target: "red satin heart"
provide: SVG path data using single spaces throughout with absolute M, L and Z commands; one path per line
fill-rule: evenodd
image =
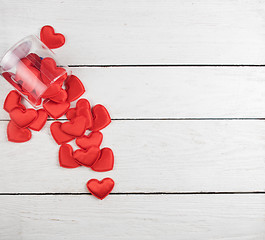
M 113 169 L 114 161 L 114 156 L 112 150 L 109 148 L 103 148 L 101 151 L 100 157 L 99 158 L 91 167 L 91 169 L 98 172 L 102 172 L 109 171 Z
M 31 53 L 27 55 L 26 58 L 30 61 L 32 66 L 33 66 L 39 70 L 40 70 L 41 63 L 42 59 L 36 54 L 35 53 Z
M 85 91 L 85 89 L 80 79 L 73 75 L 71 75 L 67 80 L 65 83 L 66 89 L 68 96 L 67 101 L 70 102 L 71 102 L 79 98 Z
M 11 120 L 19 127 L 22 128 L 24 128 L 28 126 L 37 118 L 37 114 L 36 110 L 32 109 L 29 109 L 23 110 L 19 108 L 15 108 L 9 113 L 10 115 Z
M 48 98 L 53 101 L 58 103 L 62 103 L 66 101 L 67 97 L 67 92 L 63 89 L 62 89 L 54 96 Z
M 65 69 L 60 67 L 57 67 L 56 63 L 52 58 L 46 57 L 48 58 L 44 58 L 41 62 L 40 73 L 41 71 L 41 77 L 42 81 L 46 84 L 50 84 L 53 80 L 54 81 L 61 83 L 67 78 L 67 73 Z
M 92 127 L 93 123 L 93 119 L 92 114 L 90 109 L 86 107 L 80 107 L 76 109 L 76 116 L 84 116 L 86 120 L 86 129 L 90 129 Z
M 15 108 L 20 108 L 24 110 L 26 109 L 24 105 L 22 104 L 21 103 L 21 96 L 17 91 L 13 90 L 11 91 L 10 91 L 6 98 L 4 103 L 4 107 L 3 107 L 5 111 L 9 112 L 13 110 Z
M 19 143 L 25 142 L 30 140 L 32 135 L 30 130 L 26 128 L 20 128 L 12 121 L 11 120 L 8 124 L 7 129 L 7 133 L 8 141 Z
M 67 119 L 70 120 L 76 117 L 76 109 L 74 108 L 72 108 L 68 110 L 66 114 Z
M 82 116 L 77 116 L 69 122 L 67 122 L 63 123 L 61 127 L 62 131 L 63 131 L 68 134 L 74 136 L 81 136 L 85 133 L 86 127 L 86 119 Z
M 42 97 L 43 98 L 49 98 L 57 95 L 62 89 L 60 84 L 56 83 L 55 83 L 51 85 L 50 85 L 43 94 Z
M 93 119 L 93 126 L 89 129 L 92 131 L 98 131 L 104 128 L 108 125 L 110 124 L 111 120 L 110 116 L 106 108 L 102 105 L 98 104 L 99 105 L 95 105 L 92 109 Z
M 95 161 L 99 158 L 100 154 L 100 149 L 97 147 L 91 147 L 86 150 L 83 150 L 79 149 L 75 151 L 73 155 L 77 162 L 84 166 L 89 167 L 91 167 Z
M 61 128 L 62 123 L 60 122 L 53 122 L 50 127 L 50 129 L 52 136 L 58 145 L 60 145 L 64 143 L 66 143 L 74 139 L 76 137 L 67 134 L 62 131 Z
M 56 103 L 52 101 L 46 101 L 48 102 L 44 102 L 43 105 L 44 108 L 47 112 L 52 118 L 57 119 L 62 116 L 66 113 L 70 106 L 70 103 L 66 102 L 62 103 Z
M 90 136 L 83 136 L 76 139 L 76 143 L 80 148 L 87 149 L 92 146 L 100 147 L 99 146 L 101 145 L 103 138 L 103 134 L 100 132 L 92 132 L 88 135 Z
M 65 43 L 65 39 L 64 35 L 63 35 L 59 33 L 55 33 L 54 29 L 52 26 L 46 25 L 47 26 L 43 26 L 40 33 L 40 38 L 41 40 L 48 48 L 53 49 L 58 48 L 64 45 Z
M 33 130 L 38 131 L 40 131 L 42 129 L 46 122 L 48 117 L 48 115 L 46 111 L 42 109 L 39 109 L 37 112 L 37 117 L 28 127 Z
M 100 181 L 96 179 L 92 179 L 87 182 L 87 187 L 90 193 L 96 197 L 102 200 L 103 199 L 113 190 L 115 182 L 110 178 L 104 178 L 104 179 Z
M 73 150 L 71 146 L 72 145 L 67 144 L 63 144 L 60 146 L 59 153 L 59 162 L 61 167 L 68 168 L 75 168 L 81 166 L 75 160 L 73 156 Z

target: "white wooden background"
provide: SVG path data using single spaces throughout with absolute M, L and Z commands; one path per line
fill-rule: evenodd
M 38 33 L 41 27 L 46 24 L 53 25 L 57 31 L 66 34 L 67 43 L 64 47 L 55 51 L 84 83 L 87 90 L 85 94 L 92 104 L 101 103 L 108 108 L 113 120 L 111 125 L 103 131 L 104 135 L 103 145 L 111 147 L 115 154 L 115 166 L 113 171 L 108 173 L 96 173 L 86 168 L 68 169 L 60 168 L 57 161 L 58 145 L 53 141 L 49 131 L 50 120 L 40 133 L 34 133 L 31 141 L 23 144 L 9 143 L 6 138 L 7 114 L 0 108 L 0 239 L 70 239 L 187 239 L 264 240 L 265 234 L 265 65 L 265 1 L 255 0 L 99 0 L 53 0 L 48 1 L 34 0 L 0 0 L 0 53 L 25 36 Z M 110 176 L 117 182 L 112 194 L 101 202 L 88 194 L 85 184 L 90 178 L 102 178 Z M 0 85 L 0 101 L 1 107 L 11 87 L 1 78 Z

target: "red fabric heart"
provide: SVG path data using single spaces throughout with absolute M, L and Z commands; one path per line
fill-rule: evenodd
M 72 108 L 68 110 L 66 114 L 67 119 L 70 120 L 76 117 L 76 109 L 74 108 Z
M 42 59 L 36 54 L 35 53 L 31 53 L 27 55 L 26 58 L 30 61 L 32 66 L 33 66 L 39 70 L 40 70 L 41 63 Z
M 61 167 L 68 168 L 75 168 L 81 166 L 75 160 L 73 156 L 73 150 L 71 146 L 72 145 L 67 144 L 63 144 L 60 146 L 59 153 L 59 162 Z
M 31 129 L 36 131 L 40 131 L 43 127 L 45 124 L 47 120 L 48 115 L 45 110 L 41 109 L 40 108 L 37 112 L 37 117 L 28 127 Z
M 57 119 L 62 116 L 66 113 L 70 106 L 70 103 L 66 102 L 62 103 L 56 103 L 52 101 L 47 101 L 43 103 L 43 107 L 52 118 Z
M 67 97 L 67 92 L 63 89 L 62 89 L 54 96 L 48 98 L 53 101 L 58 103 L 62 103 L 66 101 Z
M 110 116 L 106 108 L 102 105 L 98 104 L 99 105 L 95 105 L 92 109 L 93 119 L 93 126 L 89 129 L 92 131 L 98 131 L 104 128 L 108 125 L 110 124 L 111 120 Z
M 10 91 L 6 98 L 4 103 L 4 107 L 3 107 L 5 111 L 9 112 L 13 110 L 15 108 L 20 108 L 24 110 L 26 109 L 24 105 L 22 104 L 21 103 L 21 96 L 17 91 L 13 90 L 11 91 Z
M 113 190 L 115 182 L 110 178 L 104 178 L 104 179 L 100 181 L 96 179 L 92 179 L 87 182 L 87 187 L 90 193 L 96 197 L 102 200 L 103 199 Z
M 12 121 L 11 120 L 8 124 L 7 129 L 7 133 L 8 141 L 19 143 L 28 141 L 30 140 L 32 135 L 30 130 L 26 128 L 20 128 Z
M 92 114 L 90 109 L 86 107 L 80 107 L 76 109 L 76 116 L 84 116 L 86 120 L 86 129 L 90 129 L 92 127 L 93 123 L 93 119 Z
M 55 96 L 62 90 L 61 85 L 57 83 L 53 83 L 55 84 L 50 85 L 43 94 L 42 97 L 43 98 L 47 98 Z
M 58 122 L 53 122 L 50 127 L 50 129 L 52 136 L 58 145 L 60 145 L 64 143 L 66 143 L 74 139 L 76 137 L 67 134 L 62 131 L 61 128 L 62 123 L 57 121 Z
M 23 110 L 19 108 L 15 108 L 9 113 L 10 115 L 11 120 L 19 127 L 22 128 L 24 128 L 28 126 L 37 118 L 37 114 L 36 110 L 32 109 L 29 109 Z
M 101 145 L 103 138 L 103 134 L 100 132 L 92 132 L 88 135 L 90 136 L 83 136 L 76 139 L 76 143 L 80 148 L 87 149 L 92 146 L 100 147 L 99 146 Z
M 66 89 L 68 96 L 67 101 L 70 102 L 71 102 L 79 98 L 85 91 L 85 89 L 80 79 L 73 75 L 71 75 L 65 83 Z
M 84 133 L 86 129 L 86 119 L 82 116 L 77 116 L 69 122 L 67 122 L 63 123 L 61 127 L 62 131 L 63 131 L 68 134 L 74 136 L 82 136 Z
M 52 58 L 46 57 L 48 58 L 44 58 L 41 62 L 40 73 L 41 71 L 41 77 L 42 81 L 46 84 L 49 84 L 54 81 L 59 82 L 63 82 L 67 77 L 67 73 L 65 69 L 60 67 L 57 67 L 56 63 Z
M 99 158 L 100 154 L 100 149 L 97 147 L 91 147 L 86 150 L 83 150 L 79 149 L 75 151 L 73 155 L 77 162 L 84 166 L 89 167 L 91 167 L 95 161 Z
M 41 40 L 48 48 L 53 49 L 58 48 L 64 45 L 65 43 L 65 39 L 64 35 L 63 35 L 59 33 L 55 33 L 54 29 L 52 26 L 46 25 L 47 26 L 43 26 L 40 33 L 40 38 Z
M 98 172 L 102 172 L 109 171 L 113 169 L 114 161 L 114 156 L 112 150 L 109 148 L 103 148 L 101 151 L 100 157 L 99 158 L 91 167 L 91 169 Z

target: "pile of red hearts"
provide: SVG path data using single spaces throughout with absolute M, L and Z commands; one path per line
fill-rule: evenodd
M 49 116 L 56 120 L 66 114 L 68 121 L 64 122 L 56 121 L 51 124 L 50 129 L 53 138 L 60 147 L 59 152 L 59 162 L 61 167 L 70 168 L 75 168 L 81 166 L 88 167 L 97 172 L 105 172 L 113 169 L 114 161 L 114 156 L 112 150 L 108 148 L 99 149 L 103 138 L 101 130 L 110 124 L 111 119 L 107 110 L 103 105 L 95 105 L 92 109 L 87 99 L 79 99 L 81 95 L 85 92 L 85 88 L 79 78 L 73 75 L 67 76 L 65 69 L 58 67 L 52 58 L 41 58 L 37 55 L 32 53 L 23 59 L 21 59 L 22 65 L 27 67 L 27 71 L 31 71 L 45 84 L 49 86 L 42 96 L 44 100 L 42 109 L 37 110 L 33 109 L 27 109 L 21 102 L 21 95 L 16 91 L 12 91 L 8 94 L 4 103 L 4 108 L 9 114 L 11 120 L 7 127 L 7 136 L 9 141 L 16 142 L 25 142 L 31 139 L 31 130 L 40 131 L 45 124 Z M 105 198 L 112 190 L 114 186 L 114 181 L 108 177 L 100 181 L 96 179 L 92 179 L 87 182 L 87 188 L 93 195 L 100 199 Z M 28 84 L 27 75 L 19 76 L 19 67 L 14 77 L 6 72 L 4 76 L 15 87 L 27 95 L 30 99 L 36 92 L 34 85 Z M 41 31 L 41 40 L 50 48 L 56 48 L 62 46 L 65 42 L 63 34 L 55 33 L 51 26 L 44 26 Z M 74 139 L 79 148 L 74 152 L 72 146 L 68 143 Z M 78 99 L 75 108 L 70 108 L 70 103 Z M 52 84 L 49 82 L 56 77 L 56 82 Z

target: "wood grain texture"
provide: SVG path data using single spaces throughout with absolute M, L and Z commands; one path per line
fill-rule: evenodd
M 102 147 L 107 146 L 113 149 L 115 157 L 114 171 L 103 173 L 94 172 L 87 168 L 83 167 L 75 169 L 65 169 L 58 166 L 58 153 L 59 147 L 53 140 L 49 132 L 48 125 L 39 133 L 35 133 L 31 141 L 23 144 L 16 144 L 7 141 L 5 135 L 7 122 L 0 122 L 1 135 L 0 142 L 0 157 L 2 164 L 0 178 L 0 192 L 4 193 L 29 192 L 52 192 L 56 193 L 73 192 L 87 192 L 85 184 L 91 178 L 98 178 L 111 177 L 117 182 L 113 192 L 119 193 L 136 192 L 234 192 L 264 191 L 265 179 L 265 166 L 264 162 L 265 150 L 265 121 L 232 121 L 114 121 L 108 128 L 103 131 L 104 137 Z
M 76 74 L 83 82 L 87 91 L 82 97 L 89 99 L 92 105 L 100 103 L 106 106 L 110 112 L 112 118 L 265 118 L 265 83 L 264 79 L 265 73 L 265 68 L 178 68 L 171 67 L 169 68 L 128 68 L 72 68 L 73 74 Z M 5 97 L 12 88 L 3 78 L 0 85 L 3 93 L 0 97 L 0 105 L 3 105 Z M 0 119 L 9 119 L 8 114 L 2 109 L 0 109 Z
M 19 239 L 36 240 L 52 239 L 65 240 L 80 239 L 80 240 L 92 238 L 96 240 L 113 239 L 175 239 L 180 240 L 201 239 L 208 240 L 217 239 L 256 240 L 265 238 L 264 216 L 265 206 L 265 195 L 248 195 L 244 196 L 226 195 L 177 196 L 173 195 L 147 196 L 110 196 L 103 201 L 99 201 L 88 195 L 82 196 L 0 196 L 1 204 L 0 214 L 3 219 L 0 226 L 0 238 L 7 240 Z
M 41 27 L 46 24 L 52 24 L 56 30 L 65 34 L 67 38 L 67 45 L 58 51 L 67 64 L 263 64 L 265 60 L 265 51 L 264 38 L 265 34 L 264 17 L 265 2 L 258 0 L 237 0 L 233 1 L 227 0 L 220 1 L 216 0 L 190 0 L 186 1 L 178 0 L 161 0 L 129 1 L 118 0 L 114 1 L 80 0 L 70 0 L 62 1 L 58 0 L 40 1 L 22 0 L 18 1 L 12 0 L 2 0 L 0 8 L 1 13 L 0 17 L 1 27 L 0 52 L 4 51 L 13 43 L 30 34 L 38 34 Z

